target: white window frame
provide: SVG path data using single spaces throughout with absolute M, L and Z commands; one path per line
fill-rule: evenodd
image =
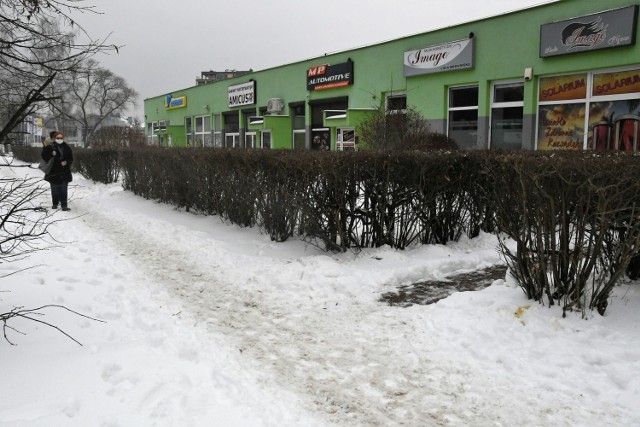
M 195 116 L 194 119 L 193 133 L 194 137 L 193 142 L 193 146 L 204 147 L 208 147 L 212 146 L 211 121 L 211 115 L 202 115 L 200 116 Z M 198 122 L 201 121 L 201 129 L 202 130 L 198 131 Z M 196 141 L 200 140 L 202 142 L 197 145 Z
M 245 144 L 245 148 L 256 148 L 256 143 L 257 133 L 254 131 L 246 131 L 244 134 Z
M 491 99 L 489 123 L 489 141 L 488 148 L 491 148 L 493 134 L 492 133 L 493 113 L 494 109 L 516 108 L 518 107 L 522 108 L 524 114 L 524 92 L 522 101 L 503 102 L 495 102 L 495 92 L 497 87 L 518 86 L 522 86 L 524 91 L 524 80 L 507 80 L 505 81 L 496 81 L 491 83 Z M 522 143 L 522 134 L 521 136 L 521 145 Z
M 408 105 L 406 92 L 390 92 L 385 95 L 385 114 L 406 114 Z M 393 110 L 389 109 L 389 98 L 405 98 L 405 109 Z
M 451 112 L 462 111 L 477 111 L 478 129 L 479 127 L 479 99 L 475 106 L 451 107 L 451 92 L 460 89 L 476 88 L 478 91 L 478 98 L 479 96 L 480 87 L 479 84 L 469 84 L 471 85 L 455 86 L 451 86 L 448 88 L 447 111 L 447 124 L 446 129 L 447 133 L 447 137 L 450 137 L 451 121 Z M 477 148 L 478 141 L 478 134 L 476 134 L 476 146 L 473 148 Z
M 294 129 L 292 133 L 292 149 L 296 149 L 295 144 L 296 135 L 303 135 L 303 140 L 306 141 L 306 134 L 306 130 L 304 130 Z M 301 147 L 303 148 L 306 148 L 306 142 L 305 143 L 305 147 Z
M 268 148 L 266 149 L 270 149 L 273 147 L 272 130 L 270 129 L 260 130 L 261 137 L 260 135 L 260 147 L 263 149 Z M 269 147 L 265 147 L 264 144 L 265 135 L 269 135 Z

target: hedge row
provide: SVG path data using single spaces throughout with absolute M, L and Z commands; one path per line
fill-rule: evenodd
M 595 308 L 604 313 L 610 292 L 628 268 L 636 269 L 634 258 L 640 250 L 640 158 L 627 153 L 557 152 L 550 153 L 532 152 L 504 153 L 491 151 L 417 152 L 388 152 L 374 151 L 345 153 L 301 151 L 181 149 L 140 148 L 115 151 L 95 150 L 77 150 L 75 169 L 88 178 L 103 182 L 112 182 L 120 176 L 124 188 L 144 197 L 210 215 L 217 215 L 241 226 L 257 226 L 277 242 L 296 236 L 333 252 L 385 245 L 401 249 L 414 244 L 445 243 L 458 240 L 462 235 L 474 237 L 482 230 L 499 234 L 503 255 L 512 273 L 529 298 L 551 304 L 557 302 L 567 309 Z
M 401 249 L 415 243 L 446 243 L 464 234 L 477 235 L 482 225 L 486 223 L 485 216 L 490 211 L 473 188 L 479 157 L 458 153 L 441 154 L 370 152 L 336 153 L 319 153 L 308 151 L 263 151 L 189 149 L 153 150 L 123 150 L 120 162 L 124 188 L 145 197 L 207 214 L 217 215 L 241 226 L 259 226 L 275 240 L 280 241 L 296 236 L 318 244 L 329 250 L 340 250 L 387 245 Z

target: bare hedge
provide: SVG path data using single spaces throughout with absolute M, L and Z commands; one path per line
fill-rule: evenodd
M 84 150 L 75 163 L 76 170 L 88 178 L 103 182 L 112 182 L 120 176 L 124 188 L 144 197 L 208 215 L 216 215 L 241 226 L 258 227 L 275 241 L 300 238 L 331 251 L 344 251 L 386 245 L 401 249 L 417 244 L 444 244 L 464 236 L 474 237 L 482 231 L 496 233 L 500 238 L 500 249 L 511 272 L 528 298 L 567 309 L 606 311 L 609 294 L 628 269 L 637 270 L 640 248 L 640 158 L 630 153 L 556 152 L 531 152 L 505 153 L 490 151 L 415 152 L 403 151 L 327 152 L 269 150 L 120 148 L 114 161 L 114 151 Z

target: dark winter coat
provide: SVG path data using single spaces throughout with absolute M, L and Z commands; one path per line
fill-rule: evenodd
M 44 179 L 53 184 L 59 184 L 72 181 L 71 166 L 73 162 L 73 154 L 70 146 L 63 142 L 60 144 L 54 142 L 44 147 L 41 154 L 41 158 L 46 161 L 54 157 L 54 162 L 51 171 L 47 174 L 45 174 Z M 67 164 L 64 166 L 60 163 L 66 159 Z M 57 156 L 53 156 L 53 151 L 57 151 Z

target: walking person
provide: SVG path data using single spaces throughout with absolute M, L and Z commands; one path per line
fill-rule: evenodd
M 50 183 L 53 209 L 57 209 L 59 204 L 63 211 L 69 211 L 68 204 L 68 183 L 72 181 L 71 165 L 73 161 L 73 154 L 70 146 L 64 142 L 64 134 L 61 132 L 55 132 L 53 141 L 49 142 L 46 139 L 41 155 L 42 160 L 48 161 L 53 158 L 53 165 L 49 173 L 45 174 L 44 179 Z

